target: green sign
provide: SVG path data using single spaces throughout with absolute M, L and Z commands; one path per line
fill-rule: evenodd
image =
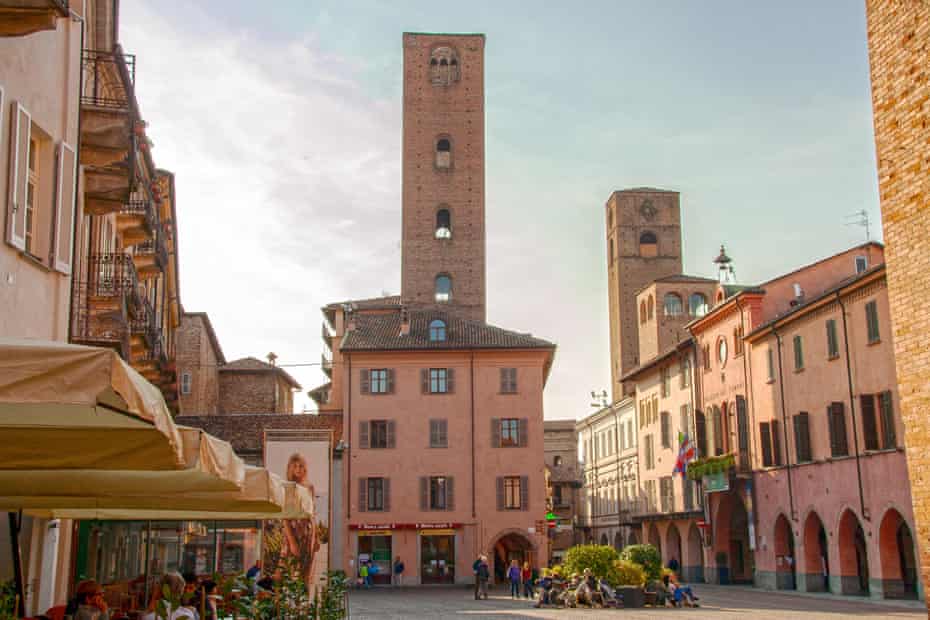
M 704 491 L 709 493 L 716 492 L 723 492 L 729 490 L 729 477 L 727 472 L 716 472 L 716 473 L 705 475 L 703 478 L 703 485 Z
M 557 520 L 558 517 L 553 513 L 552 512 L 548 512 L 546 516 L 546 520 L 551 521 Z

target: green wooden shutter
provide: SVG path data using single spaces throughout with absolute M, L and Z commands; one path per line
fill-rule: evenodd
M 888 449 L 897 448 L 893 403 L 892 395 L 891 391 L 884 391 L 879 396 L 880 400 L 883 443 L 883 448 Z

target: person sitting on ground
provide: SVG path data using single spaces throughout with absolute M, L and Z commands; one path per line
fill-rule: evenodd
M 536 609 L 545 604 L 550 604 L 550 595 L 554 592 L 553 587 L 553 580 L 551 574 L 547 572 L 537 583 L 539 594 L 538 599 L 535 605 Z
M 694 595 L 690 586 L 684 586 L 679 583 L 674 573 L 663 575 L 663 582 L 670 592 L 674 603 L 677 606 L 699 607 L 696 601 L 700 599 Z
M 647 591 L 655 593 L 655 606 L 672 606 L 672 594 L 665 582 L 667 576 L 664 576 L 663 579 L 655 580 L 650 583 Z
M 65 610 L 65 615 L 71 615 L 74 619 L 89 620 L 109 620 L 108 606 L 103 596 L 103 588 L 94 580 L 85 580 L 78 585 L 75 596 L 68 604 Z

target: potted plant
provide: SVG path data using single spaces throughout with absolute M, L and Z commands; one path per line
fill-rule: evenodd
M 646 574 L 642 566 L 634 562 L 627 560 L 617 560 L 615 563 L 615 573 L 617 580 L 617 593 L 621 595 L 623 599 L 623 605 L 627 608 L 636 608 L 643 607 L 645 603 L 644 585 L 646 578 Z

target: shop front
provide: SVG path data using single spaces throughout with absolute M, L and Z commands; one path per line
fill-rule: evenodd
M 357 557 L 359 565 L 368 563 L 372 583 L 378 585 L 387 585 L 391 584 L 392 564 L 393 533 L 391 529 L 361 529 L 358 533 Z
M 419 529 L 421 584 L 451 584 L 455 582 L 455 552 L 456 530 L 449 528 Z

